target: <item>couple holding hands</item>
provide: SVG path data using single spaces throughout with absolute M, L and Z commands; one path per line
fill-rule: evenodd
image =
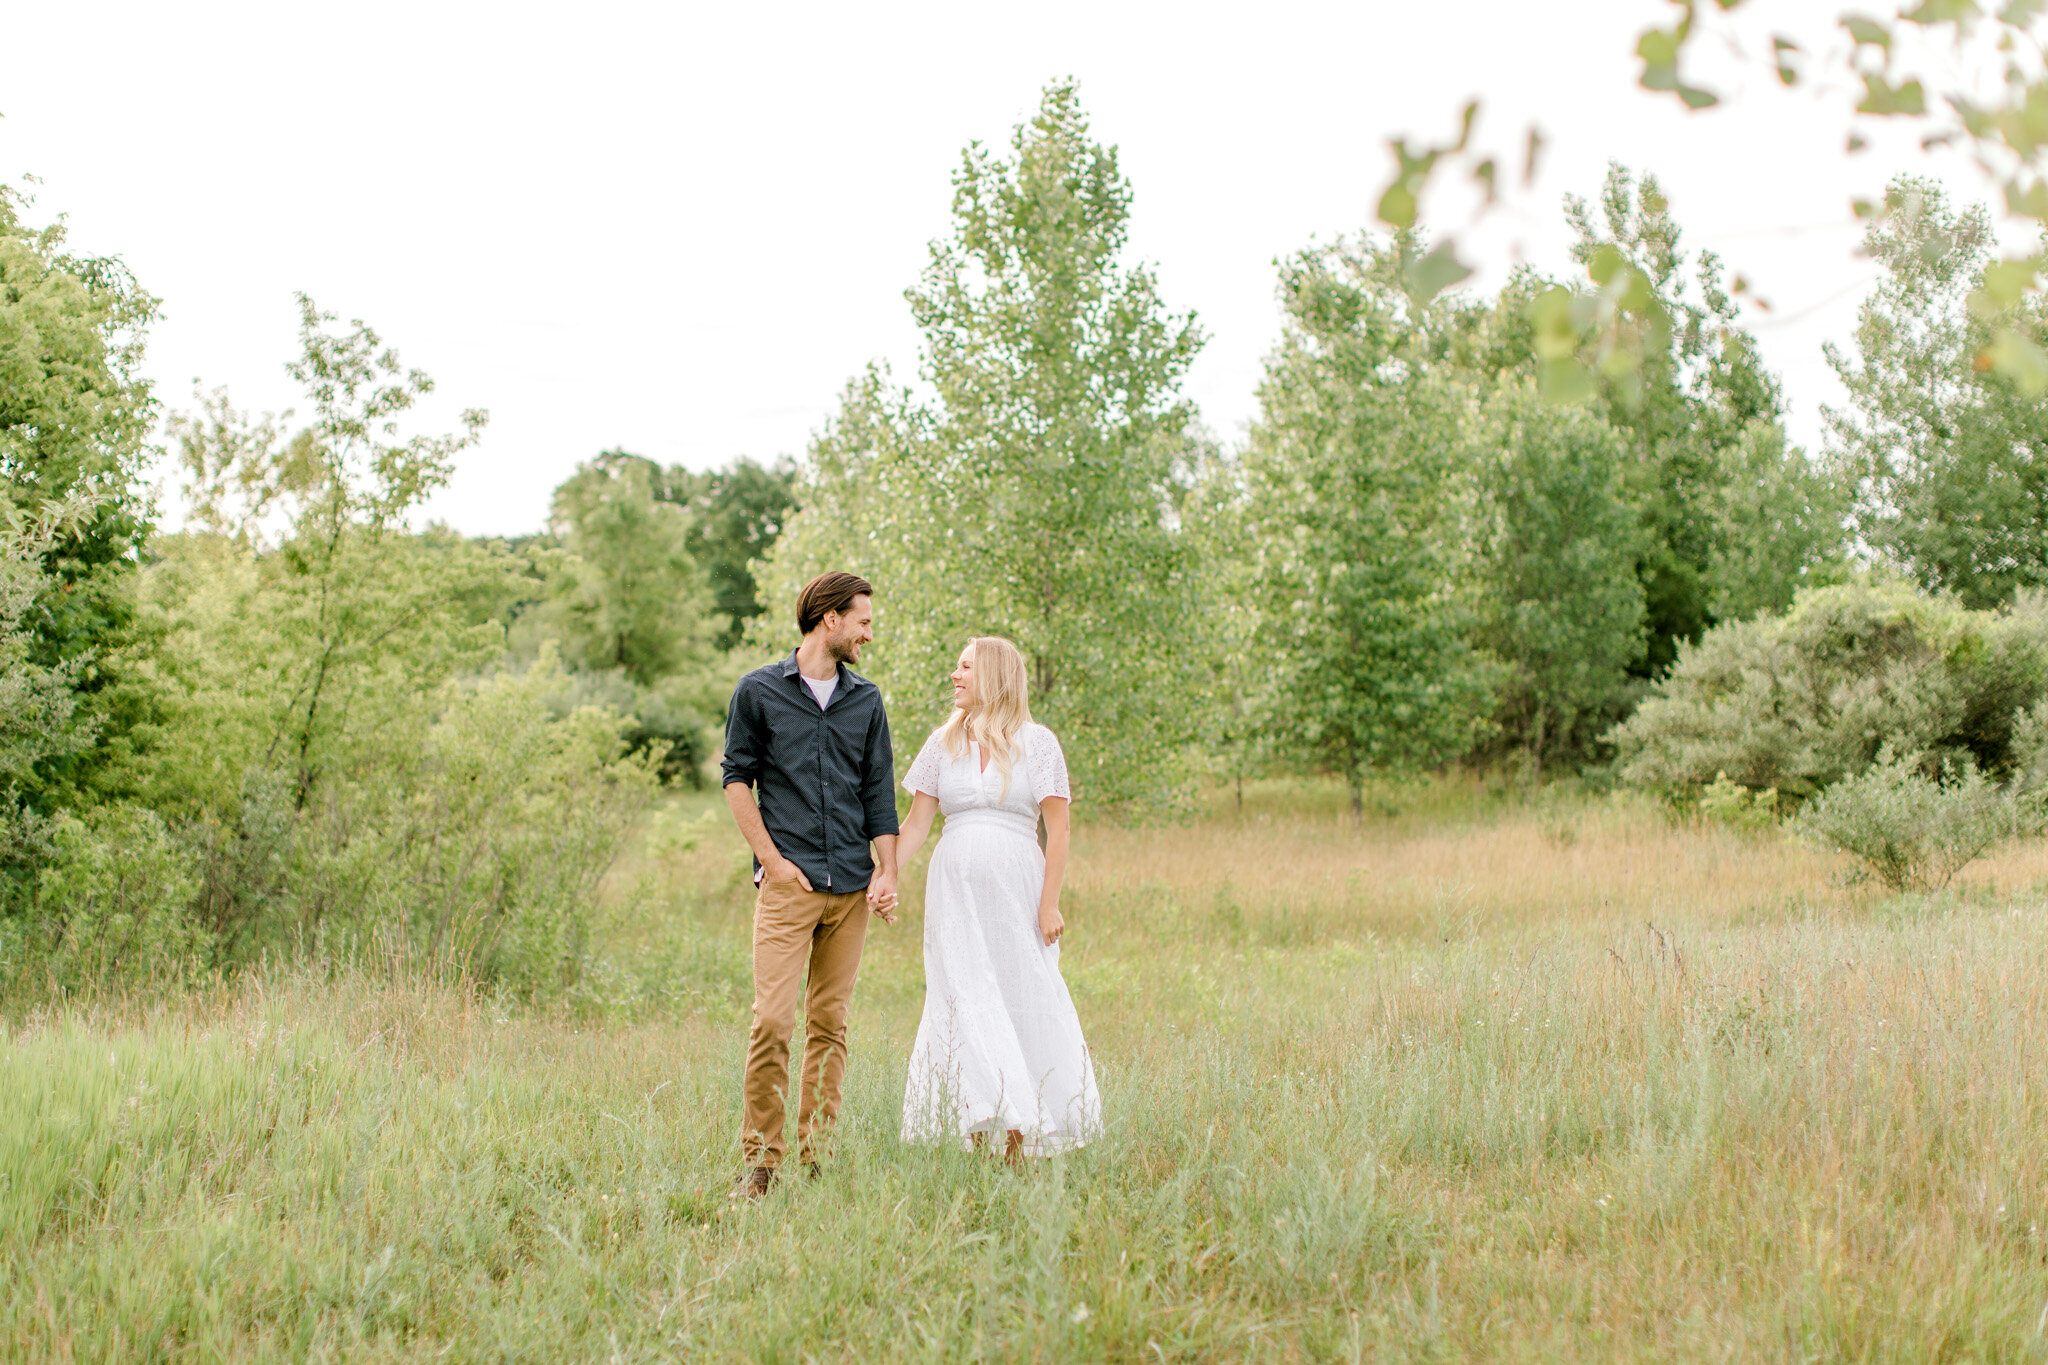
M 894 924 L 899 870 L 920 850 L 938 814 L 946 818 L 926 883 L 924 945 L 927 996 L 908 1071 L 903 1116 L 904 1140 L 984 1146 L 999 1132 L 1011 1163 L 1079 1147 L 1100 1131 L 1100 1101 L 1075 1008 L 1059 971 L 1060 889 L 1068 848 L 1070 791 L 1061 747 L 1050 730 L 1030 720 L 1026 666 L 1015 644 L 993 636 L 969 640 L 952 674 L 954 711 L 924 742 L 904 781 L 914 800 L 899 830 L 890 730 L 878 688 L 849 668 L 872 637 L 872 585 L 856 575 L 834 571 L 807 583 L 798 600 L 799 646 L 790 656 L 743 676 L 730 699 L 723 765 L 724 793 L 757 863 L 753 959 L 755 993 L 745 1072 L 742 1141 L 746 1164 L 734 1196 L 758 1199 L 771 1189 L 785 1154 L 785 1102 L 790 1086 L 789 1050 L 801 982 L 806 1028 L 798 1118 L 799 1157 L 814 1175 L 839 1107 L 847 1055 L 847 1015 L 870 913 Z

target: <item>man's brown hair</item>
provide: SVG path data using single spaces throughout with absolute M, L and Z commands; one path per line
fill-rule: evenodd
M 849 611 L 855 598 L 862 595 L 874 596 L 872 585 L 865 579 L 855 574 L 841 571 L 831 571 L 814 578 L 800 592 L 797 605 L 799 631 L 806 635 L 820 623 L 826 614 L 834 612 L 843 614 Z

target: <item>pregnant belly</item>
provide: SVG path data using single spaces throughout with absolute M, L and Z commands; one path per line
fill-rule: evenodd
M 943 896 L 949 887 L 982 896 L 1000 890 L 1028 896 L 1034 904 L 1044 883 L 1044 856 L 1032 834 L 992 824 L 977 824 L 961 827 L 949 823 L 933 853 L 928 876 L 928 897 Z

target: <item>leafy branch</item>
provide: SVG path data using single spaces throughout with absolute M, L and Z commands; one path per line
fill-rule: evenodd
M 1814 53 L 1780 31 L 1771 34 L 1768 47 L 1730 43 L 1743 61 L 1759 63 L 1780 85 L 1848 99 L 1853 116 L 1920 127 L 1923 152 L 1945 147 L 1966 151 L 1977 168 L 1998 186 L 2008 214 L 2039 226 L 2048 242 L 2048 49 L 2043 40 L 2048 0 L 2012 0 L 2000 7 L 1969 0 L 1920 0 L 1883 17 L 1845 10 L 1836 23 L 1847 42 Z M 1672 321 L 1639 269 L 1614 256 L 1589 260 L 1587 285 L 1553 290 L 1530 301 L 1526 316 L 1536 331 L 1546 396 L 1569 402 L 1604 381 L 1626 393 L 1643 360 L 1668 336 Z M 1993 262 L 1970 300 L 1970 310 L 1990 327 L 1977 364 L 2007 377 L 2029 398 L 2048 393 L 2048 353 L 2025 322 L 2022 303 L 2041 295 L 2048 276 L 2048 247 Z M 1398 230 L 1414 229 L 1424 191 L 1439 177 L 1464 177 L 1482 189 L 1481 215 L 1497 204 L 1497 156 L 1477 146 L 1473 136 L 1481 110 L 1477 100 L 1464 106 L 1455 140 L 1413 147 L 1405 137 L 1391 142 L 1396 167 L 1377 208 L 1381 221 Z M 1714 12 L 1769 12 L 1771 0 L 1670 0 L 1672 19 L 1640 30 L 1635 46 L 1641 88 L 1673 97 L 1693 112 L 1716 108 L 1723 96 L 1686 70 Z M 1444 237 L 1407 272 L 1411 288 L 1423 299 L 1469 276 L 1472 267 L 1457 257 L 1455 237 Z M 1523 187 L 1532 184 L 1543 134 L 1532 125 L 1526 130 Z M 1866 220 L 1886 212 L 1881 199 L 1858 198 L 1851 207 Z M 1955 60 L 1954 74 L 1937 73 L 1929 55 L 1946 50 Z M 1861 130 L 1851 133 L 1846 149 L 1852 155 L 1870 144 Z M 1738 275 L 1732 290 L 1746 294 L 1748 284 Z

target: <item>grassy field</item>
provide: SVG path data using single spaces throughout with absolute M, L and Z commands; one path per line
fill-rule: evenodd
M 915 878 L 904 923 L 869 938 L 839 1155 L 819 1181 L 787 1183 L 759 1206 L 729 1207 L 747 986 L 746 891 L 737 841 L 704 801 L 667 810 L 617 879 L 606 929 L 611 962 L 564 1008 L 539 1016 L 478 995 L 399 979 L 275 974 L 184 1001 L 81 1006 L 15 1018 L 0 1060 L 0 1350 L 31 1359 L 672 1360 L 2026 1360 L 2048 1351 L 2048 852 L 2029 846 L 1985 862 L 1941 898 L 1891 898 L 1845 883 L 1845 865 L 1785 840 L 1673 825 L 1648 806 L 1553 797 L 1532 805 L 1460 783 L 1398 791 L 1357 831 L 1333 789 L 1271 784 L 1187 827 L 1079 830 L 1065 962 L 1098 1062 L 1109 1132 L 1094 1148 L 1019 1176 L 968 1154 L 905 1148 L 896 1138 L 904 1065 L 922 994 Z

